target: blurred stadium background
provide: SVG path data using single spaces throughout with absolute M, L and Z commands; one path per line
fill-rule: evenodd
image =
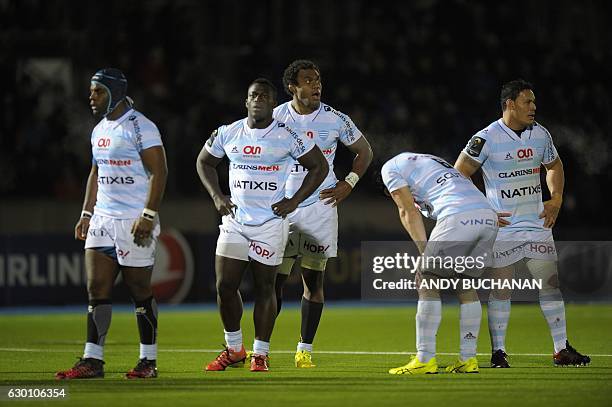
M 245 116 L 246 85 L 257 76 L 269 77 L 282 89 L 281 74 L 288 63 L 297 58 L 310 58 L 320 65 L 324 82 L 323 101 L 350 115 L 374 146 L 375 164 L 340 210 L 340 257 L 327 274 L 327 299 L 360 299 L 359 247 L 362 240 L 405 239 L 392 202 L 378 194 L 373 176 L 377 164 L 403 150 L 433 153 L 453 162 L 470 136 L 500 116 L 499 93 L 501 84 L 518 76 L 534 83 L 538 107 L 537 120 L 550 130 L 565 165 L 566 184 L 564 206 L 555 233 L 557 240 L 608 240 L 610 227 L 607 204 L 612 177 L 610 129 L 612 125 L 610 5 L 603 1 L 535 1 L 509 2 L 419 0 L 410 2 L 351 0 L 293 2 L 278 0 L 247 2 L 164 0 L 101 1 L 0 0 L 0 244 L 0 306 L 86 304 L 81 245 L 72 239 L 73 228 L 79 214 L 91 157 L 89 137 L 94 124 L 87 102 L 89 78 L 97 68 L 113 66 L 125 71 L 136 106 L 159 126 L 164 139 L 170 171 L 161 217 L 165 233 L 156 272 L 156 294 L 166 302 L 214 302 L 213 257 L 219 219 L 195 172 L 195 158 L 213 128 Z M 351 155 L 340 147 L 336 162 L 336 174 L 345 175 L 350 167 Z M 300 283 L 295 277 L 288 298 L 299 298 Z M 117 299 L 127 301 L 127 293 L 118 288 Z M 578 285 L 577 268 L 571 281 Z M 280 102 L 289 98 L 280 91 Z

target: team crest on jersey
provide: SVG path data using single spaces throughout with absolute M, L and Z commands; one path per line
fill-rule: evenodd
M 467 152 L 470 156 L 477 157 L 479 156 L 486 142 L 486 140 L 480 137 L 476 136 L 474 136 L 470 141 L 467 148 Z
M 214 142 L 214 141 L 218 134 L 218 130 L 216 128 L 211 134 L 206 144 L 211 148 Z

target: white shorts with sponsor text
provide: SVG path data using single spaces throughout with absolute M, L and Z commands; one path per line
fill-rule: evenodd
M 289 237 L 285 251 L 284 257 L 292 257 L 299 256 L 317 259 L 325 259 L 337 256 L 338 232 L 338 219 L 337 208 L 330 205 L 325 205 L 322 201 L 318 201 L 310 205 L 298 208 L 288 216 L 289 222 Z
M 216 248 L 216 255 L 246 261 L 250 258 L 263 264 L 274 266 L 278 265 L 282 263 L 283 253 L 287 240 L 289 224 L 288 219 L 272 219 L 261 225 L 253 226 L 243 225 L 237 222 L 230 216 L 223 216 Z
M 117 261 L 121 266 L 132 267 L 148 267 L 153 266 L 155 258 L 155 253 L 158 237 L 160 233 L 160 224 L 157 220 L 151 236 L 146 247 L 137 246 L 134 242 L 134 237 L 131 232 L 132 225 L 139 218 L 129 219 L 117 219 L 94 214 L 90 221 L 87 237 L 85 244 L 85 249 L 89 249 L 101 247 L 114 247 L 116 252 Z
M 557 261 L 557 254 L 551 229 L 543 228 L 539 230 L 520 230 L 504 228 L 500 228 L 494 247 L 494 251 L 493 268 L 499 268 L 508 266 L 517 262 L 524 258 Z

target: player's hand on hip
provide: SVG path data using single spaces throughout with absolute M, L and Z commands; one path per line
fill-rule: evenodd
M 562 202 L 561 199 L 557 199 L 553 198 L 543 203 L 544 209 L 538 218 L 543 218 L 545 219 L 544 223 L 544 227 L 548 228 L 552 228 L 555 224 L 561 207 Z
M 280 216 L 284 218 L 285 217 L 296 209 L 297 209 L 299 203 L 295 200 L 290 198 L 284 198 L 271 206 L 273 211 L 275 215 Z
M 146 219 L 140 216 L 132 225 L 131 232 L 134 237 L 134 243 L 138 246 L 144 247 L 148 246 L 151 242 L 150 237 L 151 239 L 152 231 L 155 223 L 151 220 Z
M 351 187 L 345 180 L 341 180 L 332 188 L 328 188 L 321 191 L 320 190 L 319 199 L 324 201 L 324 204 L 327 205 L 332 204 L 333 207 L 335 207 L 341 202 L 349 196 L 352 191 Z
M 90 222 L 90 218 L 89 218 L 84 217 L 80 218 L 75 227 L 75 239 L 78 240 L 86 240 L 87 234 L 89 228 Z
M 510 225 L 510 221 L 504 218 L 510 217 L 512 216 L 512 212 L 497 212 L 498 222 L 498 226 L 500 227 L 504 227 Z
M 221 196 L 217 196 L 213 198 L 214 203 L 216 208 L 219 213 L 223 216 L 229 215 L 233 217 L 235 213 L 236 206 L 231 200 L 229 196 L 223 195 Z

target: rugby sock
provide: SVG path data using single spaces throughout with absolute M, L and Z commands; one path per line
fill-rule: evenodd
M 463 361 L 476 356 L 476 350 L 482 314 L 482 308 L 480 302 L 478 301 L 460 305 L 460 359 Z
M 306 343 L 300 342 L 299 342 L 297 346 L 297 351 L 305 351 L 312 352 L 313 346 L 314 345 Z
M 499 300 L 490 295 L 487 309 L 488 325 L 491 339 L 492 351 L 495 351 L 500 349 L 505 352 L 505 340 L 506 332 L 510 315 L 510 309 L 511 303 L 510 299 L 504 300 Z
M 308 344 L 312 344 L 321 318 L 322 311 L 324 304 L 310 301 L 303 297 L 302 296 L 301 305 L 301 338 L 300 342 Z
M 419 361 L 423 363 L 428 363 L 435 356 L 436 348 L 436 335 L 441 319 L 441 300 L 418 300 L 416 319 L 416 334 L 417 356 Z
M 554 344 L 555 353 L 565 349 L 567 337 L 564 303 L 562 299 L 562 295 L 559 289 L 540 290 L 540 306 L 543 314 L 548 324 Z
M 140 357 L 141 359 L 146 357 L 149 360 L 156 360 L 157 356 L 157 346 L 156 342 L 157 336 L 158 314 L 157 305 L 155 300 L 152 296 L 144 300 L 140 301 L 134 300 L 136 317 L 140 336 Z
M 101 300 L 89 300 L 87 323 L 87 340 L 84 351 L 83 358 L 93 358 L 103 360 L 104 352 L 104 344 L 111 321 L 112 311 L 112 303 L 110 299 L 105 299 Z
M 262 355 L 268 355 L 270 347 L 270 342 L 267 342 L 255 339 L 253 345 L 253 354 Z
M 230 332 L 225 330 L 224 331 L 225 340 L 229 348 L 235 351 L 239 351 L 241 350 L 243 345 L 243 341 L 241 329 L 237 331 Z

